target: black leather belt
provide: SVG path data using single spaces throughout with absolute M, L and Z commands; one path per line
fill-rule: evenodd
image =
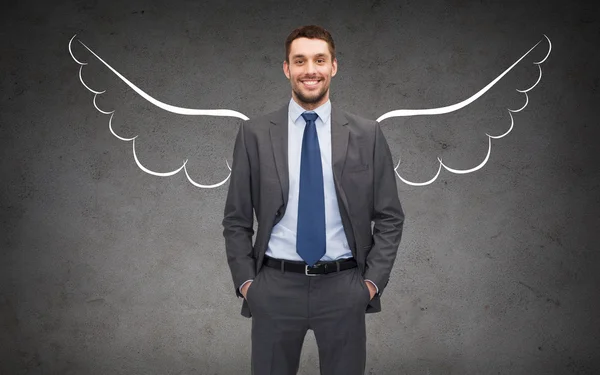
M 313 276 L 335 272 L 357 267 L 357 261 L 352 257 L 335 261 L 319 262 L 312 266 L 308 266 L 306 263 L 297 261 L 291 261 L 273 258 L 265 256 L 264 265 L 284 271 L 299 273 L 303 273 L 308 276 Z

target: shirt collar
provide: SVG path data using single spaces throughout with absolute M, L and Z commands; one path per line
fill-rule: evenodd
M 326 100 L 328 101 L 315 109 L 308 112 L 315 112 L 323 122 L 326 124 L 329 119 L 331 112 L 331 104 L 330 100 Z M 303 108 L 291 98 L 290 101 L 288 113 L 289 113 L 289 116 L 294 124 L 302 114 L 307 111 Z

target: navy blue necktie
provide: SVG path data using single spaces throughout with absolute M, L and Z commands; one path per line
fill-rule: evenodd
M 298 253 L 310 267 L 314 265 L 326 252 L 326 238 L 324 192 L 321 156 L 315 122 L 318 114 L 306 112 L 301 115 L 306 120 L 302 143 L 299 196 L 296 249 Z

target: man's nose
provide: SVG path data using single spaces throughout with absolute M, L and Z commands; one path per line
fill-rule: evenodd
M 313 62 L 309 61 L 305 66 L 306 70 L 306 73 L 312 74 L 310 73 L 316 73 L 316 64 Z

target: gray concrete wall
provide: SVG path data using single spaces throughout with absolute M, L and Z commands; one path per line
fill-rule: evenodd
M 392 277 L 382 299 L 383 312 L 368 316 L 368 374 L 594 374 L 600 372 L 600 305 L 597 234 L 599 229 L 598 116 L 598 48 L 600 24 L 597 8 L 573 2 L 395 2 L 382 0 L 353 2 L 150 2 L 9 2 L 2 11 L 1 34 L 0 282 L 0 374 L 249 374 L 251 321 L 242 317 L 225 258 L 221 222 L 227 186 L 209 191 L 192 187 L 181 173 L 168 179 L 143 173 L 134 163 L 131 143 L 118 140 L 108 131 L 108 117 L 94 110 L 91 94 L 78 82 L 78 67 L 67 52 L 67 43 L 74 34 L 143 90 L 167 103 L 196 108 L 230 108 L 252 117 L 286 104 L 291 90 L 281 70 L 284 38 L 295 26 L 317 22 L 331 30 L 338 47 L 339 73 L 332 83 L 332 103 L 371 119 L 393 109 L 434 107 L 452 104 L 474 94 L 547 34 L 555 46 L 527 108 L 515 115 L 515 128 L 506 138 L 494 141 L 491 158 L 484 168 L 468 176 L 443 172 L 434 184 L 417 188 L 398 182 L 398 192 L 407 215 L 405 231 Z M 140 162 L 157 171 L 173 170 L 187 158 L 191 177 L 212 184 L 226 177 L 238 123 L 235 119 L 188 117 L 166 113 L 142 100 L 77 44 L 74 51 L 80 60 L 91 62 L 82 72 L 89 86 L 109 91 L 97 99 L 100 107 L 115 110 L 114 127 L 120 135 L 135 136 Z M 385 120 L 382 126 L 403 177 L 425 181 L 437 171 L 437 155 L 454 168 L 469 168 L 481 162 L 487 149 L 487 133 L 501 133 L 510 126 L 506 107 L 519 108 L 524 98 L 513 89 L 529 87 L 538 76 L 531 62 L 543 57 L 544 46 L 472 106 L 444 117 Z M 318 374 L 318 354 L 314 336 L 309 333 L 302 353 L 301 374 Z

